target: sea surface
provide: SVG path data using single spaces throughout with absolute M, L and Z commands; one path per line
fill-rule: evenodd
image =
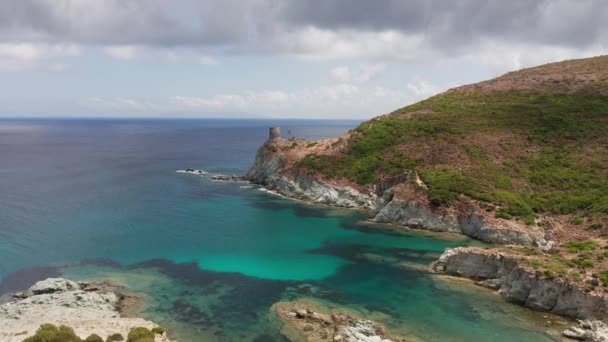
M 180 169 L 195 168 L 213 173 L 243 175 L 252 162 L 258 147 L 266 140 L 269 125 L 281 125 L 283 133 L 314 139 L 340 135 L 359 124 L 352 121 L 175 120 L 4 120 L 0 120 L 0 294 L 9 294 L 47 276 L 63 276 L 78 280 L 103 279 L 114 281 L 143 296 L 146 305 L 137 313 L 168 328 L 172 337 L 185 341 L 284 341 L 278 323 L 269 312 L 273 303 L 284 300 L 305 299 L 330 307 L 346 309 L 379 321 L 390 330 L 426 341 L 548 341 L 552 318 L 509 304 L 490 291 L 433 275 L 424 270 L 445 248 L 477 244 L 460 236 L 434 234 L 365 223 L 364 213 L 309 205 L 267 194 L 244 183 L 214 181 L 207 177 L 175 172 Z

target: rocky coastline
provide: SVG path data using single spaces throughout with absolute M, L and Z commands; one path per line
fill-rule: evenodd
M 286 197 L 313 203 L 340 207 L 367 210 L 371 221 L 398 225 L 416 229 L 421 229 L 438 232 L 452 232 L 462 234 L 484 242 L 505 245 L 513 244 L 544 247 L 552 244 L 550 237 L 540 227 L 528 227 L 517 222 L 489 217 L 471 201 L 462 200 L 451 208 L 432 206 L 406 178 L 409 177 L 417 179 L 416 175 L 406 175 L 395 182 L 388 181 L 375 188 L 358 186 L 354 184 L 344 184 L 304 172 L 292 167 L 293 163 L 288 153 L 281 152 L 293 144 L 292 140 L 277 138 L 268 141 L 258 149 L 254 163 L 243 179 L 264 187 Z
M 64 325 L 73 329 L 75 334 L 83 340 L 93 333 L 104 338 L 111 335 L 119 334 L 126 337 L 133 328 L 141 327 L 151 329 L 159 327 L 156 323 L 141 318 L 125 317 L 121 314 L 127 305 L 131 305 L 136 298 L 126 295 L 117 287 L 107 283 L 82 283 L 60 278 L 49 278 L 38 282 L 25 291 L 13 295 L 13 300 L 0 306 L 0 340 L 8 342 L 22 342 L 26 337 L 34 335 L 39 327 L 44 324 L 52 324 L 56 326 Z M 169 342 L 166 333 L 155 334 L 154 341 L 159 342 Z
M 433 269 L 440 273 L 477 280 L 477 284 L 495 290 L 507 300 L 536 310 L 550 312 L 572 318 L 582 319 L 599 318 L 604 319 L 608 317 L 608 300 L 605 296 L 563 279 L 550 277 L 538 273 L 515 255 L 491 249 L 485 249 L 474 247 L 460 247 L 446 250 L 433 265 Z
M 491 217 L 471 200 L 459 199 L 452 207 L 434 207 L 421 190 L 424 186 L 416 175 L 407 175 L 394 183 L 388 182 L 379 186 L 365 188 L 326 179 L 320 175 L 311 175 L 293 166 L 304 152 L 290 153 L 290 147 L 297 145 L 313 145 L 307 141 L 296 142 L 274 137 L 259 148 L 254 162 L 244 179 L 286 197 L 317 204 L 365 210 L 369 213 L 369 219 L 374 222 L 391 224 L 436 232 L 450 232 L 462 234 L 475 239 L 500 246 L 516 245 L 540 250 L 546 253 L 552 250 L 557 243 L 552 239 L 551 229 L 554 222 L 549 218 L 542 218 L 532 227 L 519 222 Z M 456 248 L 445 252 L 433 266 L 435 272 L 478 280 L 477 284 L 496 290 L 507 300 L 535 310 L 550 312 L 571 318 L 596 320 L 581 322 L 578 327 L 573 327 L 564 332 L 565 337 L 587 341 L 608 341 L 602 321 L 608 318 L 608 299 L 605 294 L 592 291 L 562 278 L 540 275 L 515 256 L 491 249 L 473 248 Z M 323 142 L 314 142 L 317 146 Z

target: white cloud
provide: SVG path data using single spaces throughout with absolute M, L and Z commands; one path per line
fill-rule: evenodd
M 218 64 L 218 61 L 215 59 L 211 57 L 207 56 L 202 56 L 198 59 L 200 64 L 209 66 L 213 66 Z
M 581 58 L 600 55 L 607 53 L 608 45 L 594 45 L 584 48 L 572 48 L 537 44 L 533 46 L 526 43 L 516 43 L 485 39 L 479 41 L 477 48 L 471 50 L 456 58 L 446 59 L 446 63 L 450 63 L 454 65 L 462 65 L 462 62 L 482 66 L 496 76 L 506 72 L 553 62 L 576 58 Z
M 333 80 L 337 81 L 338 82 L 350 82 L 352 78 L 352 74 L 350 68 L 346 66 L 340 66 L 342 67 L 337 67 L 331 70 L 330 74 Z
M 63 45 L 20 43 L 15 44 L 7 43 L 0 43 L 0 72 L 16 72 L 32 70 L 61 71 L 67 68 L 68 64 L 59 61 L 67 57 L 72 57 L 80 55 L 80 49 L 73 45 Z
M 331 70 L 330 75 L 334 81 L 343 83 L 348 82 L 364 83 L 369 81 L 376 77 L 380 72 L 384 71 L 386 66 L 382 63 L 375 64 L 363 64 L 359 65 L 358 69 L 354 70 L 347 66 L 343 66 L 337 67 Z
M 375 86 L 371 87 L 349 83 L 338 83 L 288 92 L 284 91 L 261 91 L 198 97 L 194 96 L 175 96 L 171 98 L 171 102 L 177 112 L 203 113 L 208 112 L 237 112 L 256 115 L 267 115 L 273 117 L 298 117 L 321 118 L 331 117 L 352 118 L 366 118 L 386 113 L 444 90 L 422 79 L 408 84 L 402 89 L 398 89 Z
M 429 82 L 429 81 L 419 79 L 409 83 L 405 86 L 411 95 L 411 97 L 417 100 L 422 100 L 439 93 L 445 89 Z
M 104 53 L 109 56 L 114 58 L 126 60 L 131 60 L 141 55 L 141 51 L 137 47 L 131 46 L 111 46 L 103 49 Z
M 108 98 L 96 97 L 91 97 L 87 99 L 88 107 L 92 107 L 98 109 L 105 109 L 137 111 L 141 111 L 150 109 L 153 107 L 149 104 L 145 103 L 129 98 L 121 97 Z
M 190 61 L 209 66 L 217 65 L 219 61 L 209 56 L 202 56 L 197 54 L 191 50 L 186 48 L 160 47 L 152 47 L 125 45 L 120 45 L 118 46 L 110 46 L 103 48 L 103 52 L 110 57 L 122 60 L 127 60 L 146 59 L 167 62 L 176 62 L 184 60 Z
M 123 60 L 149 59 L 170 62 L 174 62 L 179 61 L 183 57 L 180 52 L 172 48 L 153 48 L 142 46 L 121 45 L 117 46 L 110 46 L 103 48 L 103 51 L 107 56 L 118 59 Z
M 368 118 L 389 112 L 438 93 L 446 89 L 422 79 L 415 79 L 401 88 L 392 88 L 349 83 L 338 83 L 290 91 L 276 90 L 247 91 L 240 93 L 229 93 L 206 96 L 187 96 L 179 95 L 152 101 L 122 97 L 107 98 L 97 97 L 88 98 L 86 102 L 89 108 L 97 110 L 105 115 L 112 113 L 127 113 L 140 116 L 174 115 L 188 117 L 197 117 L 214 116 L 220 113 L 236 113 L 240 116 L 310 118 Z

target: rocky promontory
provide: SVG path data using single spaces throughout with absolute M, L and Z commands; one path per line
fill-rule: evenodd
M 319 342 L 324 341 L 361 342 L 405 342 L 412 341 L 401 337 L 391 336 L 385 332 L 384 328 L 371 320 L 361 319 L 347 313 L 336 310 L 323 309 L 313 303 L 306 301 L 295 301 L 293 302 L 280 302 L 273 305 L 271 312 L 279 318 L 283 325 L 282 333 L 290 340 L 295 341 Z
M 394 224 L 416 229 L 422 229 L 439 232 L 451 232 L 463 234 L 482 241 L 499 244 L 513 244 L 535 246 L 545 246 L 550 242 L 544 230 L 537 227 L 527 227 L 521 223 L 490 216 L 473 201 L 462 199 L 451 207 L 439 207 L 432 204 L 418 187 L 426 186 L 415 173 L 406 173 L 376 186 L 360 186 L 351 182 L 329 179 L 318 174 L 312 174 L 294 166 L 303 154 L 327 150 L 322 146 L 329 147 L 335 143 L 335 138 L 314 142 L 314 146 L 309 147 L 312 143 L 302 140 L 275 138 L 269 140 L 259 148 L 254 163 L 244 178 L 286 197 L 324 205 L 366 210 L 374 222 Z
M 13 295 L 13 300 L 0 306 L 0 340 L 8 342 L 23 341 L 26 337 L 34 335 L 38 328 L 44 324 L 63 325 L 71 327 L 78 336 L 83 339 L 92 334 L 96 334 L 104 338 L 111 335 L 118 334 L 126 337 L 133 328 L 142 327 L 151 329 L 159 326 L 155 323 L 141 318 L 125 317 L 121 316 L 121 310 L 130 298 L 121 293 L 119 288 L 106 283 L 78 283 L 70 280 L 59 278 L 50 278 L 38 282 L 23 292 Z M 165 333 L 155 335 L 155 342 L 169 341 Z

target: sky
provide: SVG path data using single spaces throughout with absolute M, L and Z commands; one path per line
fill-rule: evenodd
M 309 0 L 2 0 L 0 6 L 0 117 L 34 117 L 299 118 L 366 119 L 389 112 L 459 85 L 477 82 L 517 69 L 561 60 L 606 54 L 608 47 L 608 0 Z

